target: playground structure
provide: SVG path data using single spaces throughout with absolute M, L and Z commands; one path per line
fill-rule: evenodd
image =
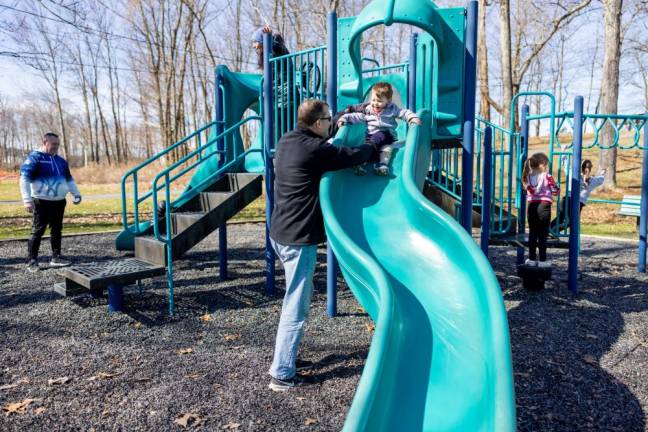
M 273 151 L 281 135 L 295 126 L 298 105 L 306 98 L 326 99 L 333 113 L 345 105 L 362 102 L 375 81 L 388 81 L 409 108 L 418 112 L 424 125 L 398 128 L 403 147 L 395 152 L 392 178 L 357 177 L 346 171 L 327 174 L 322 181 L 320 195 L 328 238 L 327 273 L 328 315 L 336 315 L 335 282 L 338 265 L 354 295 L 376 323 L 371 349 L 344 430 L 515 430 L 515 407 L 507 323 L 500 288 L 486 258 L 489 244 L 498 241 L 518 246 L 518 263 L 523 259 L 525 201 L 518 173 L 528 153 L 529 121 L 547 119 L 551 122 L 551 160 L 567 153 L 571 164 L 571 215 L 577 215 L 583 122 L 623 120 L 637 125 L 634 145 L 644 149 L 644 169 L 641 205 L 639 271 L 645 271 L 646 232 L 648 196 L 648 146 L 646 117 L 582 115 L 582 98 L 577 98 L 574 113 L 552 113 L 529 116 L 527 106 L 522 107 L 521 132 L 499 126 L 475 118 L 475 64 L 477 29 L 477 2 L 471 1 L 466 8 L 437 8 L 432 2 L 416 0 L 374 0 L 356 17 L 338 18 L 334 12 L 328 15 L 328 42 L 323 46 L 272 59 L 270 34 L 264 34 L 264 75 L 233 72 L 223 65 L 216 68 L 216 119 L 124 174 L 122 181 L 123 231 L 116 240 L 118 250 L 135 250 L 135 257 L 103 264 L 82 265 L 67 269 L 63 293 L 108 288 L 109 307 L 119 311 L 123 286 L 166 273 L 170 314 L 174 311 L 173 262 L 216 229 L 219 234 L 219 278 L 227 278 L 227 221 L 262 194 L 262 178 L 265 182 L 266 212 L 266 292 L 275 293 L 275 256 L 268 237 L 273 201 Z M 409 61 L 364 69 L 361 49 L 362 34 L 372 27 L 398 23 L 411 25 L 423 31 L 411 37 Z M 569 238 L 570 258 L 569 287 L 576 292 L 579 226 L 576 216 L 567 231 L 555 235 Z M 155 176 L 150 191 L 138 191 L 138 172 L 172 155 L 180 156 Z M 363 141 L 364 129 L 359 125 L 342 127 L 333 144 L 354 146 Z M 553 149 L 564 124 L 573 125 L 573 141 L 568 151 Z M 258 135 L 246 150 L 240 131 L 242 125 L 258 124 Z M 187 175 L 190 179 L 179 197 L 172 196 L 171 188 Z M 141 220 L 141 205 L 150 201 L 154 210 L 151 220 Z M 470 235 L 474 225 L 481 226 L 481 251 Z M 644 144 L 638 143 L 643 126 Z M 248 109 L 256 114 L 243 117 Z

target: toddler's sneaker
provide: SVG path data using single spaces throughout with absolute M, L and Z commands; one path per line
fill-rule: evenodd
M 366 168 L 362 165 L 357 165 L 359 166 L 356 166 L 354 171 L 357 176 L 364 176 L 368 173 L 367 172 Z
M 70 265 L 72 263 L 69 261 L 65 260 L 58 256 L 53 256 L 51 259 L 50 264 L 49 262 L 50 267 L 65 267 Z
M 381 176 L 389 176 L 390 173 L 388 165 L 384 163 L 378 163 L 374 165 L 374 171 L 376 175 Z
M 551 261 L 539 261 L 537 265 L 538 265 L 539 268 L 548 268 L 552 267 L 552 265 Z
M 523 263 L 527 266 L 533 267 L 537 267 L 538 265 L 538 261 L 534 260 L 526 259 L 525 263 Z

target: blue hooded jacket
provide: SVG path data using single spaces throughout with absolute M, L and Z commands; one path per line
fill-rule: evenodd
M 68 192 L 72 193 L 75 197 L 80 195 L 78 188 L 70 172 L 68 164 L 63 158 L 57 155 L 53 156 L 47 153 L 39 151 L 32 151 L 25 160 L 20 170 L 20 184 L 22 196 L 24 202 L 30 202 L 34 198 L 49 200 L 64 200 Z

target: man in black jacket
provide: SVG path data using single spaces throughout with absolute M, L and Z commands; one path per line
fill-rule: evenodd
M 336 147 L 327 141 L 331 117 L 328 106 L 321 100 L 306 100 L 299 107 L 297 128 L 283 136 L 278 143 L 275 158 L 275 201 L 271 224 L 270 235 L 273 246 L 284 267 L 286 282 L 286 290 L 277 335 L 273 361 L 269 372 L 271 376 L 270 388 L 275 391 L 288 390 L 303 383 L 303 379 L 295 372 L 312 367 L 312 362 L 297 360 L 297 354 L 309 308 L 313 287 L 313 278 L 317 255 L 317 245 L 325 241 L 324 225 L 319 198 L 319 185 L 322 175 L 327 171 L 334 171 L 364 163 L 376 152 L 372 145 L 364 144 L 357 147 Z

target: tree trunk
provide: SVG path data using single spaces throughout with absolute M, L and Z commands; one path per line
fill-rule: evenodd
M 490 111 L 490 103 L 488 67 L 488 56 L 486 34 L 486 8 L 489 3 L 485 0 L 479 0 L 478 8 L 479 12 L 478 46 L 477 56 L 478 66 L 478 73 L 480 97 L 480 108 L 479 112 L 481 117 L 489 121 L 491 120 Z
M 502 80 L 502 109 L 501 114 L 504 119 L 504 123 L 508 125 L 511 115 L 511 100 L 513 96 L 512 65 L 511 31 L 510 18 L 510 0 L 500 0 L 500 42 L 501 58 Z
M 621 52 L 621 20 L 623 0 L 603 0 L 604 12 L 604 49 L 603 72 L 601 88 L 601 98 L 600 113 L 605 114 L 617 114 L 619 87 L 619 67 Z M 617 146 L 612 149 L 600 149 L 599 160 L 600 169 L 606 169 L 605 179 L 603 187 L 609 189 L 616 189 L 616 176 Z M 614 141 L 614 128 L 607 123 L 602 130 L 599 143 L 603 146 L 610 146 Z

